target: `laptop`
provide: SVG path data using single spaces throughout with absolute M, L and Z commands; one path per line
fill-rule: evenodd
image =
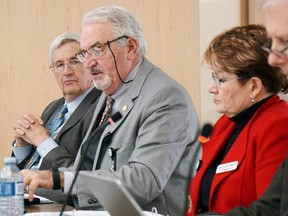
M 85 184 L 90 185 L 94 185 L 91 187 L 91 191 L 97 198 L 106 211 L 107 211 L 113 216 L 141 216 L 156 215 L 158 214 L 148 212 L 144 212 L 139 205 L 132 196 L 119 179 L 114 179 L 106 177 L 100 176 L 90 173 L 81 173 L 81 176 L 85 176 Z

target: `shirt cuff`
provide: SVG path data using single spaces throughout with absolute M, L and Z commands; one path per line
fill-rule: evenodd
M 68 194 L 69 191 L 75 176 L 74 172 L 66 171 L 64 171 L 64 187 L 63 189 L 65 194 Z M 76 186 L 75 184 L 71 193 L 71 195 L 76 195 L 77 193 Z
M 17 147 L 16 145 L 16 141 L 15 139 L 12 143 L 12 150 L 16 159 L 17 159 L 17 163 L 19 163 L 25 159 L 31 152 L 33 150 L 33 146 L 32 145 L 28 145 L 23 147 Z
M 43 158 L 52 150 L 57 147 L 58 147 L 58 145 L 51 137 L 47 139 L 42 142 L 37 148 L 38 153 L 40 154 L 41 158 Z

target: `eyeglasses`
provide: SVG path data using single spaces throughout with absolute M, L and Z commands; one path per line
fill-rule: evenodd
M 287 46 L 280 50 L 272 49 L 271 50 L 272 41 L 270 40 L 268 41 L 261 47 L 262 49 L 270 54 L 271 53 L 275 54 L 278 57 L 283 59 L 288 57 L 287 56 L 285 53 L 287 49 L 288 51 L 288 46 Z
M 82 62 L 81 62 L 77 59 L 74 57 L 76 59 L 72 59 L 67 62 L 64 62 L 60 61 L 55 63 L 57 64 L 53 64 L 49 67 L 53 72 L 57 73 L 61 73 L 60 72 L 64 71 L 65 67 L 66 64 L 70 69 L 75 70 L 82 68 Z
M 221 87 L 221 84 L 226 83 L 224 82 L 230 81 L 235 79 L 239 79 L 240 77 L 223 78 L 221 78 L 217 77 L 214 73 L 212 73 L 212 77 L 213 81 L 217 84 L 218 87 Z
M 101 57 L 103 54 L 103 48 L 106 46 L 111 44 L 111 43 L 121 39 L 124 38 L 128 39 L 130 37 L 123 35 L 125 36 L 121 36 L 113 40 L 109 41 L 105 42 L 107 43 L 102 44 L 98 42 L 95 44 L 90 49 L 81 51 L 75 54 L 79 61 L 84 62 L 86 61 L 86 57 L 85 59 L 86 54 L 88 54 L 88 56 L 93 58 Z

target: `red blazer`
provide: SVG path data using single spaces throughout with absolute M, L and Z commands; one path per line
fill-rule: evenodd
M 223 214 L 229 210 L 237 206 L 249 206 L 250 203 L 260 197 L 270 182 L 272 177 L 279 166 L 284 161 L 288 148 L 288 105 L 276 95 L 271 98 L 260 107 L 245 126 L 226 155 L 221 164 L 225 164 L 231 162 L 238 162 L 237 168 L 233 170 L 215 174 L 212 181 L 209 204 L 209 212 L 216 212 Z M 216 122 L 210 140 L 203 145 L 202 164 L 191 183 L 190 194 L 192 201 L 192 211 L 187 215 L 193 215 L 198 212 L 198 200 L 200 184 L 204 174 L 217 155 L 217 154 L 227 142 L 236 124 L 224 115 Z

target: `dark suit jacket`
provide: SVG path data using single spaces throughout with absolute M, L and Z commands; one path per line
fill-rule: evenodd
M 98 98 L 102 91 L 93 88 L 80 104 L 70 117 L 61 130 L 55 139 L 59 146 L 55 148 L 46 155 L 43 160 L 39 169 L 44 170 L 50 169 L 52 167 L 68 167 L 73 165 L 76 156 L 79 148 L 89 126 L 96 106 L 98 102 Z M 63 106 L 65 99 L 61 98 L 52 102 L 47 106 L 43 112 L 41 117 L 46 126 L 52 118 L 59 110 Z M 29 161 L 35 150 L 35 148 L 28 157 L 17 165 L 21 169 L 23 169 L 28 161 Z
M 240 205 L 248 207 L 254 201 L 261 197 L 271 181 L 273 176 L 278 168 L 285 158 L 288 150 L 288 108 L 287 103 L 279 98 L 279 96 L 275 95 L 264 103 L 255 113 L 243 129 L 224 158 L 221 164 L 238 161 L 237 169 L 232 170 L 214 175 L 211 186 L 209 205 L 209 211 L 216 212 L 223 214 L 235 207 Z M 222 116 L 214 126 L 210 141 L 203 144 L 203 151 L 202 164 L 198 172 L 192 181 L 191 191 L 192 199 L 192 215 L 198 212 L 199 191 L 203 176 L 211 164 L 225 145 L 235 127 L 235 123 L 230 120 L 225 116 Z
M 252 203 L 249 208 L 241 207 L 236 208 L 232 210 L 225 215 L 230 216 L 288 216 L 288 155 L 286 159 L 279 168 L 272 181 L 268 188 L 263 195 L 259 200 Z

